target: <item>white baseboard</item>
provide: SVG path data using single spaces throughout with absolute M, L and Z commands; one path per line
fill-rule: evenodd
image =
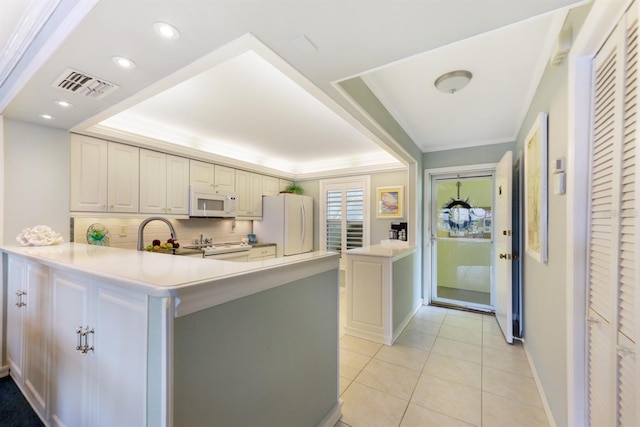
M 341 409 L 343 404 L 343 400 L 338 398 L 338 401 L 332 409 L 324 418 L 320 423 L 318 427 L 334 427 L 336 423 L 341 419 L 342 413 Z
M 524 349 L 539 393 L 543 406 L 545 412 L 550 425 L 550 427 L 557 427 L 557 423 L 556 423 L 550 408 L 547 397 L 545 393 L 537 372 L 535 365 L 531 356 L 528 350 L 527 344 L 525 340 L 522 340 Z
M 1 366 L 0 369 L 0 378 L 1 378 L 5 377 L 9 375 L 9 367 L 8 365 L 6 366 Z

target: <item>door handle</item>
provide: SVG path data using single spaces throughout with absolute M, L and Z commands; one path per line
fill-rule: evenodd
M 500 255 L 499 253 L 499 258 L 502 259 L 512 259 L 512 255 L 511 254 L 507 254 L 501 253 Z

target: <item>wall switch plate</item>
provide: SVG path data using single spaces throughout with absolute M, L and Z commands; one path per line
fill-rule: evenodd
M 125 225 L 120 225 L 120 231 L 119 235 L 122 237 L 126 237 L 127 235 L 127 226 Z
M 555 175 L 554 176 L 554 195 L 561 195 L 565 194 L 566 190 L 566 180 L 565 178 L 566 176 L 564 172 L 562 172 Z

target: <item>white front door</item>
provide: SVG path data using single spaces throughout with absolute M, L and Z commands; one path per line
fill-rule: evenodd
M 495 246 L 493 263 L 495 270 L 495 310 L 496 318 L 508 344 L 513 342 L 513 313 L 512 290 L 512 189 L 512 174 L 513 160 L 512 152 L 508 151 L 503 157 L 496 168 L 494 195 L 495 199 L 494 218 L 494 237 Z

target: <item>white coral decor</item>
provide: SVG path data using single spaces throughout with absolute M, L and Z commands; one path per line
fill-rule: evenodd
M 45 246 L 61 244 L 64 242 L 60 234 L 53 231 L 50 227 L 43 225 L 38 225 L 32 228 L 25 228 L 16 238 L 17 242 L 24 246 Z

